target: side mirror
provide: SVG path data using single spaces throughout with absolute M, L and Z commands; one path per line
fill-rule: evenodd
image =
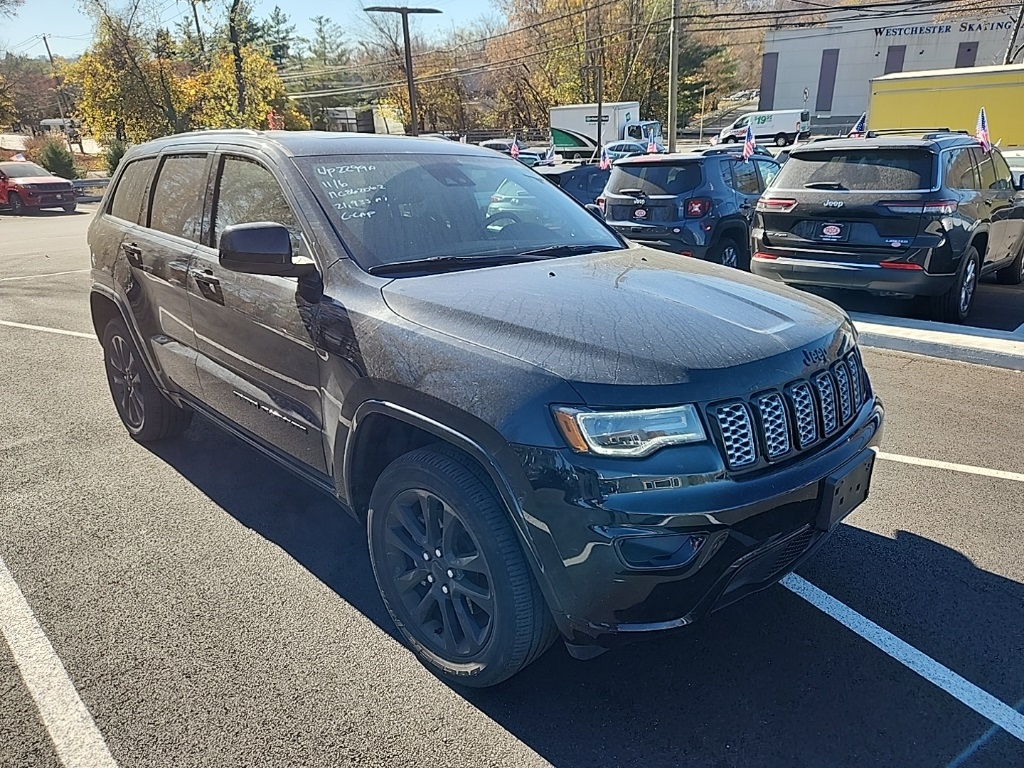
M 590 213 L 603 222 L 605 220 L 605 216 L 604 211 L 597 205 L 592 203 L 590 204 L 586 204 L 585 207 Z
M 316 272 L 316 266 L 311 262 L 294 262 L 290 235 L 287 228 L 277 223 L 265 222 L 254 222 L 229 226 L 221 233 L 219 244 L 219 262 L 224 268 L 244 273 L 288 277 L 300 277 Z

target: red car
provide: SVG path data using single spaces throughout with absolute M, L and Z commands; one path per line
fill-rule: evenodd
M 38 165 L 24 161 L 0 162 L 0 206 L 7 206 L 16 215 L 21 215 L 32 209 L 60 208 L 69 213 L 74 212 L 76 208 L 76 195 L 74 187 L 70 181 L 54 175 Z

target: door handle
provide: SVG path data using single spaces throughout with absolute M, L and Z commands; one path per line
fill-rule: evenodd
M 210 269 L 204 269 L 194 268 L 189 270 L 189 274 L 195 279 L 197 283 L 202 283 L 211 286 L 219 286 L 219 279 L 215 277 L 213 271 Z
M 129 243 L 122 243 L 121 248 L 127 259 L 132 266 L 138 267 L 142 267 L 142 249 L 134 242 Z

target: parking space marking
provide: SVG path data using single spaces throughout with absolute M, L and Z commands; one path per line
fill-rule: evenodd
M 951 762 L 947 764 L 946 768 L 959 768 L 965 764 L 969 758 L 973 756 L 975 752 L 987 743 L 994 736 L 1000 731 L 999 727 L 994 725 L 966 748 L 955 758 Z M 1021 711 L 1024 706 L 1024 700 L 1020 700 L 1015 708 L 1017 711 Z
M 4 326 L 37 331 L 78 337 L 92 339 L 96 338 L 95 334 L 67 330 L 26 324 L 10 321 L 0 320 L 0 326 Z
M 72 270 L 53 273 L 47 273 L 34 275 L 20 276 L 0 278 L 0 282 L 24 280 L 71 274 L 73 274 L 92 271 L 88 268 L 84 268 L 82 269 Z
M 946 692 L 1017 739 L 1024 741 L 1024 715 L 886 630 L 796 574 L 791 573 L 782 579 L 781 584 L 798 596 L 810 603 L 925 679 Z
M 1024 474 L 975 466 L 894 454 L 880 452 L 876 455 L 881 459 L 912 465 L 922 466 L 990 477 L 1019 482 L 1024 482 Z
M 65 668 L 35 617 L 28 603 L 2 558 L 0 558 L 0 630 L 5 638 L 24 682 L 36 706 L 61 762 L 65 768 L 118 768 L 99 729 L 78 694 Z

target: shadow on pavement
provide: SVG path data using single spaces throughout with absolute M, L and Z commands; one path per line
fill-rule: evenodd
M 787 768 L 794 766 L 947 766 L 991 727 L 988 722 L 782 587 L 775 587 L 716 614 L 681 633 L 610 652 L 589 663 L 571 660 L 560 643 L 514 679 L 491 690 L 459 690 L 463 697 L 555 766 L 673 766 Z M 1010 704 L 1023 696 L 1024 585 L 981 570 L 955 550 L 907 532 L 891 539 L 844 525 L 810 564 L 815 584 L 843 600 L 853 583 L 851 606 Z M 325 495 L 199 418 L 183 438 L 154 447 L 154 451 L 238 521 L 280 546 L 338 595 L 393 637 L 399 637 L 379 599 L 366 552 L 364 530 Z M 1020 765 L 1021 743 L 1000 732 L 979 747 L 966 764 L 975 767 Z

